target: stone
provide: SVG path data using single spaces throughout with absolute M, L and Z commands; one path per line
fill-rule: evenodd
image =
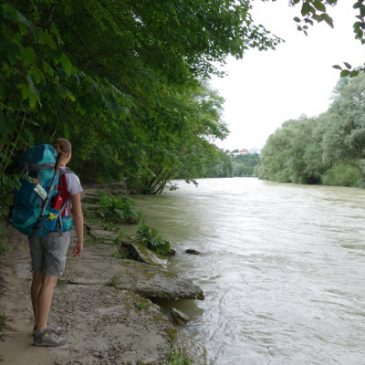
M 120 245 L 120 252 L 122 256 L 141 262 L 143 262 L 147 264 L 160 266 L 166 268 L 167 266 L 167 260 L 160 257 L 142 244 L 136 241 L 128 240 L 123 240 Z
M 172 318 L 175 323 L 179 325 L 183 325 L 189 322 L 190 321 L 190 317 L 189 317 L 184 313 L 173 307 L 170 309 L 170 313 Z
M 193 249 L 187 249 L 186 248 L 185 253 L 193 255 L 201 255 L 201 252 L 198 251 Z

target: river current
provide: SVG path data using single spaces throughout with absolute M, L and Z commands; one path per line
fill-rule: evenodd
M 171 240 L 178 253 L 170 265 L 181 276 L 190 278 L 203 289 L 206 297 L 203 301 L 180 303 L 180 308 L 193 318 L 183 331 L 195 352 L 197 362 L 212 365 L 315 364 L 326 365 L 334 364 L 365 365 L 365 190 L 339 187 L 310 186 L 264 182 L 253 178 L 230 178 L 226 179 L 200 179 L 198 188 L 178 180 L 179 189 L 159 196 L 137 197 L 137 204 L 145 213 L 147 223 L 158 229 L 164 238 Z M 196 256 L 185 254 L 187 248 L 198 250 L 202 255 Z

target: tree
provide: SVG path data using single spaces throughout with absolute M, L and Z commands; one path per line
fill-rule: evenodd
M 285 182 L 304 183 L 323 183 L 331 185 L 359 186 L 363 175 L 363 163 L 365 156 L 365 98 L 365 74 L 361 74 L 354 78 L 341 79 L 335 89 L 333 101 L 328 111 L 315 118 L 302 118 L 284 123 L 268 140 L 262 152 L 262 159 L 260 169 L 260 178 Z
M 249 177 L 254 176 L 255 167 L 260 163 L 260 157 L 258 154 L 254 153 L 249 153 L 251 154 L 241 155 L 236 155 L 238 156 L 233 155 L 231 156 L 232 164 L 232 172 L 233 176 L 240 177 Z
M 1 74 L 0 96 L 1 160 L 0 179 L 1 191 L 7 191 L 10 183 L 4 173 L 27 144 L 42 143 L 60 135 L 70 138 L 75 146 L 73 167 L 91 178 L 126 178 L 146 191 L 159 192 L 169 178 L 195 153 L 196 162 L 204 160 L 204 155 L 209 150 L 207 140 L 224 137 L 227 129 L 220 120 L 218 98 L 204 86 L 204 79 L 217 72 L 215 65 L 223 62 L 227 54 L 240 58 L 248 48 L 268 49 L 274 47 L 280 40 L 270 34 L 261 26 L 255 25 L 250 14 L 250 1 L 201 0 L 181 1 L 82 0 L 78 1 L 30 0 L 2 1 L 0 9 L 1 30 L 0 53 Z M 191 171 L 185 168 L 188 178 Z

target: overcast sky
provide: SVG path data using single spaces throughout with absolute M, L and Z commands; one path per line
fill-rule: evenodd
M 292 19 L 300 13 L 300 7 L 290 8 L 287 0 L 279 0 L 275 2 L 266 2 L 256 1 L 253 12 L 253 18 L 275 34 L 287 41 L 279 45 L 275 51 L 260 52 L 252 50 L 248 51 L 243 60 L 228 59 L 224 69 L 228 74 L 223 80 L 215 77 L 211 80 L 211 85 L 225 99 L 223 119 L 227 124 L 231 132 L 224 142 L 216 141 L 217 146 L 225 149 L 263 147 L 268 137 L 286 120 L 295 119 L 302 115 L 315 116 L 327 110 L 331 99 L 332 92 L 339 78 L 339 71 L 331 67 L 336 64 L 341 64 L 344 60 L 355 66 L 365 62 L 365 47 L 355 40 L 352 30 L 354 19 L 354 11 L 352 7 L 353 0 L 339 0 L 339 5 L 328 10 L 335 22 L 334 29 L 322 23 L 310 28 L 308 37 L 296 30 L 296 24 Z

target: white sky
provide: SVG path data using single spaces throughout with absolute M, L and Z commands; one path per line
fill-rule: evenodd
M 223 118 L 232 133 L 223 142 L 215 141 L 218 146 L 226 149 L 263 147 L 268 137 L 286 120 L 295 119 L 302 115 L 314 116 L 326 111 L 329 105 L 332 92 L 339 78 L 339 71 L 331 67 L 336 64 L 341 64 L 344 60 L 354 66 L 361 64 L 365 61 L 365 46 L 355 39 L 352 30 L 354 19 L 353 0 L 339 0 L 339 4 L 328 11 L 334 19 L 334 30 L 323 22 L 310 27 L 308 37 L 296 30 L 296 24 L 292 19 L 300 13 L 300 7 L 290 8 L 287 0 L 264 3 L 257 0 L 252 13 L 255 22 L 263 24 L 268 30 L 287 41 L 278 46 L 276 50 L 261 52 L 249 50 L 243 60 L 227 59 L 227 65 L 223 68 L 228 74 L 223 80 L 213 76 L 210 84 L 225 100 Z

